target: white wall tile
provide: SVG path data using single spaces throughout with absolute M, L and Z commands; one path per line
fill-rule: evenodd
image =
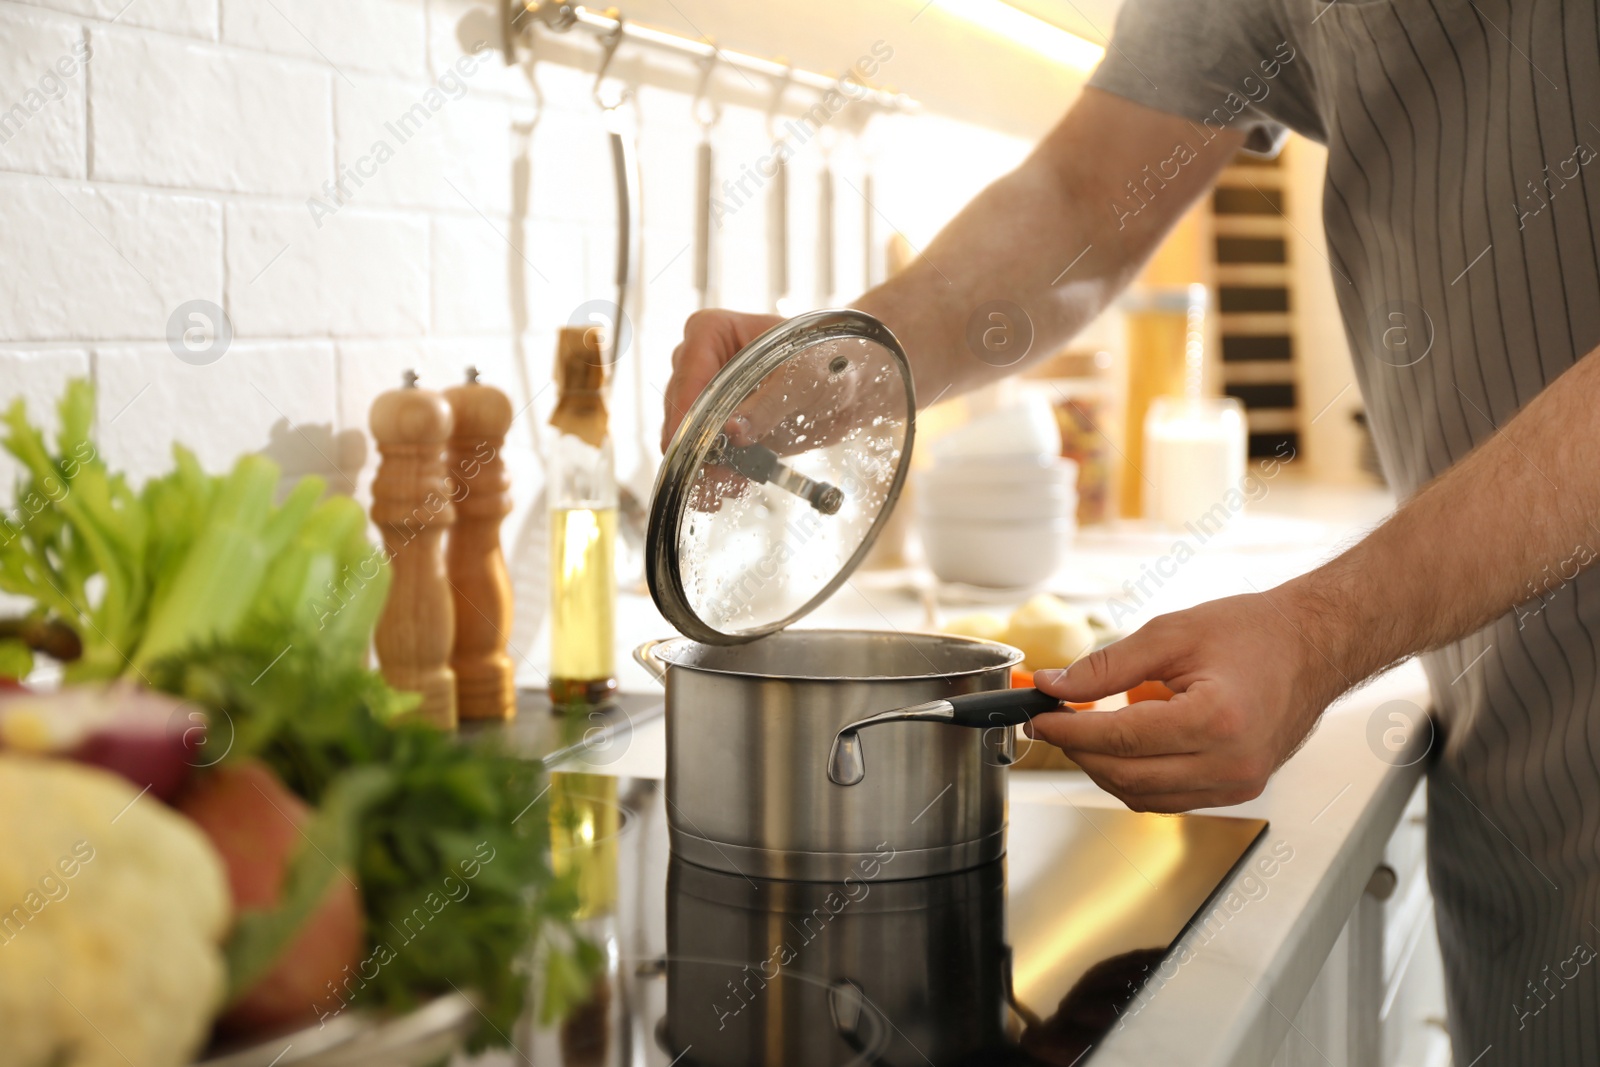
M 436 208 L 501 216 L 510 210 L 511 112 L 505 101 L 467 97 L 464 78 L 437 84 L 356 76 L 352 85 L 341 81 L 334 87 L 340 175 L 347 179 L 351 202 L 369 205 Z M 353 169 L 362 182 L 358 188 L 346 172 Z
M 227 206 L 228 311 L 236 331 L 243 337 L 417 335 L 426 331 L 429 317 L 428 221 L 420 217 L 347 208 L 318 223 L 303 205 L 260 205 L 237 203 Z
M 266 451 L 291 475 L 313 471 L 328 477 L 332 487 L 346 491 L 351 486 L 333 470 L 337 463 L 335 370 L 331 343 L 235 343 L 214 363 L 198 367 L 179 361 L 164 345 L 98 346 L 95 351 L 101 448 L 112 468 L 127 471 L 136 483 L 172 468 L 171 447 L 175 441 L 193 449 L 207 470 L 226 471 L 241 453 Z
M 89 31 L 93 51 L 90 107 L 93 118 L 92 178 L 162 186 L 305 197 L 316 193 L 333 172 L 330 89 L 333 74 L 306 64 L 135 31 L 95 27 Z
M 81 25 L 59 19 L 44 18 L 19 8 L 0 8 L 0 54 L 6 57 L 0 72 L 0 169 L 76 177 L 86 176 L 86 69 L 89 47 Z
M 416 77 L 425 71 L 425 17 L 422 2 L 410 0 L 222 0 L 222 39 L 227 43 L 326 62 L 339 72 L 376 71 Z
M 217 36 L 217 0 L 132 0 L 48 0 L 19 0 L 24 3 L 103 21 L 114 21 L 122 25 L 144 27 L 212 40 Z
M 492 223 L 478 217 L 442 216 L 433 220 L 431 249 L 434 332 L 445 335 L 502 334 L 512 333 L 514 320 L 513 293 L 517 293 L 522 315 L 529 314 L 532 268 L 525 248 L 527 241 L 522 229 L 513 229 L 511 221 Z M 525 284 L 515 286 L 514 277 L 521 274 Z
M 200 198 L 94 186 L 67 179 L 0 178 L 0 244 L 12 269 L 0 270 L 0 341 L 164 338 L 169 314 L 185 300 L 221 298 L 221 210 L 217 204 Z

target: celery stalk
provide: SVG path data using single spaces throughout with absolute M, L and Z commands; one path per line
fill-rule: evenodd
M 271 557 L 263 534 L 272 514 L 272 500 L 280 471 L 275 463 L 259 455 L 245 455 L 222 480 L 204 524 L 164 596 L 152 605 L 144 637 L 132 659 L 136 671 L 194 644 L 229 637 L 257 595 Z

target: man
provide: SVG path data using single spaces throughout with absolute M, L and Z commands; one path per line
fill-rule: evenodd
M 1330 148 L 1324 211 L 1331 268 L 1360 384 L 1388 479 L 1406 502 L 1381 528 L 1324 567 L 1258 595 L 1233 597 L 1157 618 L 1130 637 L 1063 670 L 1036 674 L 1039 686 L 1068 701 L 1095 700 L 1146 679 L 1164 679 L 1178 695 L 1103 715 L 1041 715 L 1030 729 L 1074 757 L 1096 782 L 1137 810 L 1172 812 L 1253 799 L 1336 696 L 1404 657 L 1423 654 L 1440 729 L 1429 780 L 1429 867 L 1449 983 L 1450 1026 L 1457 1065 L 1600 1063 L 1600 923 L 1600 574 L 1580 571 L 1600 549 L 1600 165 L 1600 20 L 1592 0 L 1127 0 L 1105 59 L 1081 97 L 1026 162 L 970 203 L 910 268 L 857 303 L 895 329 L 912 358 L 919 397 L 979 385 L 998 372 L 964 348 L 967 315 L 989 300 L 1012 300 L 1030 315 L 1041 352 L 1066 339 L 1106 305 L 1239 148 L 1273 151 L 1292 128 Z M 711 311 L 689 320 L 668 393 L 667 431 L 721 363 L 776 319 Z M 1397 358 L 1383 332 L 1397 325 L 1433 340 L 1424 357 Z

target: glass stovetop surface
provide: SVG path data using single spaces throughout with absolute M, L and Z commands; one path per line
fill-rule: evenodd
M 786 1065 L 1093 1064 L 1093 1049 L 1118 1026 L 1135 1025 L 1143 1003 L 1179 963 L 1168 952 L 1191 922 L 1205 922 L 1216 890 L 1267 828 L 1263 820 L 1212 816 L 1157 816 L 1051 798 L 1010 804 L 1008 857 L 985 867 L 937 878 L 894 880 L 892 849 L 871 876 L 840 883 L 771 882 L 698 868 L 671 857 L 667 843 L 664 784 L 653 780 L 558 772 L 553 777 L 552 823 L 558 868 L 576 872 L 585 904 L 580 925 L 606 951 L 608 963 L 590 1004 L 556 1028 L 529 1028 L 516 1044 L 536 1063 L 628 1067 Z

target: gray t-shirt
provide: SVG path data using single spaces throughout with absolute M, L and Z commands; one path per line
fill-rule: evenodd
M 1594 0 L 1127 0 L 1093 86 L 1193 122 L 1195 149 L 1219 125 L 1247 131 L 1249 148 L 1271 152 L 1290 128 L 1329 146 L 1323 213 L 1330 266 L 1358 379 L 1386 474 L 1399 493 L 1410 494 L 1491 436 L 1545 386 L 1600 343 L 1600 24 Z M 1447 968 L 1455 1060 L 1460 1064 L 1600 1064 L 1600 975 L 1588 973 L 1600 935 L 1600 567 L 1572 576 L 1600 553 L 1600 516 L 1589 534 L 1529 583 L 1528 600 L 1479 633 L 1425 658 L 1440 730 L 1430 777 L 1430 870 Z M 1472 537 L 1472 516 L 1463 516 L 1458 536 Z

